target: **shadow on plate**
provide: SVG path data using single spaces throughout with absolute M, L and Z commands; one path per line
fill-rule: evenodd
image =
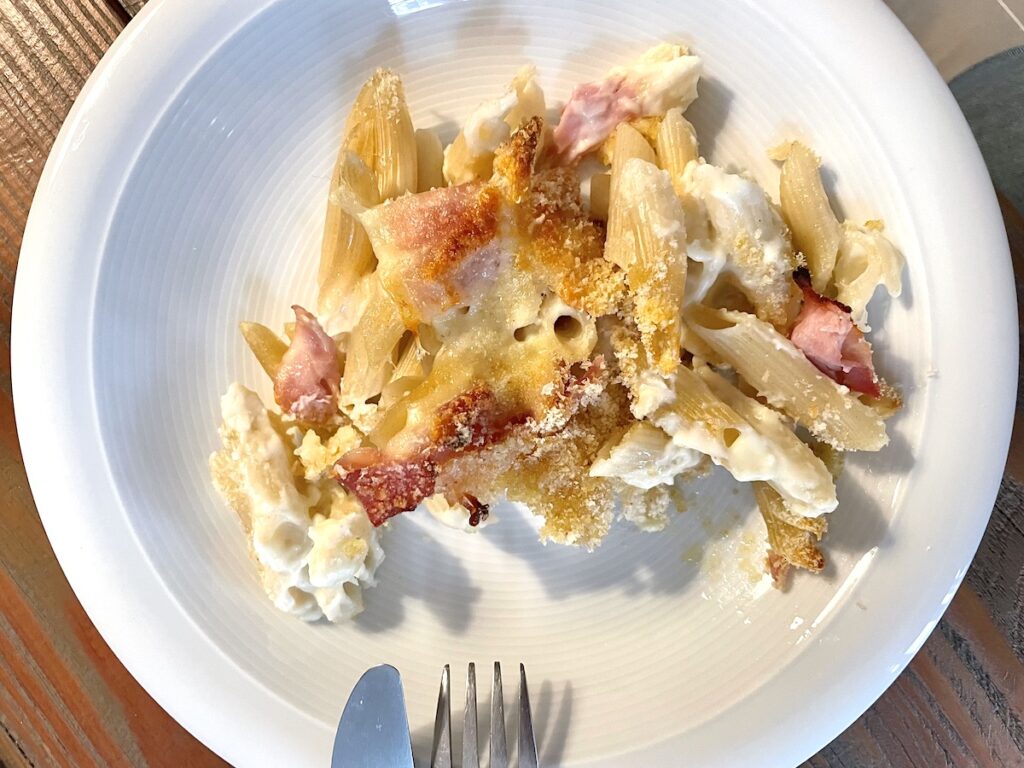
M 471 574 L 456 553 L 450 551 L 427 530 L 428 521 L 421 522 L 410 512 L 394 522 L 384 539 L 386 557 L 377 573 L 377 586 L 364 595 L 366 609 L 354 621 L 361 629 L 371 632 L 382 632 L 402 624 L 407 601 L 421 601 L 434 617 L 453 633 L 462 633 L 469 627 L 474 606 L 481 596 L 481 589 L 474 584 Z

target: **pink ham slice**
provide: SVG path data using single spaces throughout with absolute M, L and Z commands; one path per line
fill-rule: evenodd
M 554 143 L 560 157 L 566 162 L 571 162 L 600 144 L 609 137 L 619 123 L 641 116 L 641 104 L 634 89 L 626 80 L 625 76 L 617 76 L 595 83 L 587 83 L 576 87 L 563 111 L 559 122 L 553 132 Z
M 663 43 L 652 47 L 628 66 L 613 68 L 602 80 L 581 85 L 574 90 L 553 133 L 554 146 L 562 162 L 569 163 L 597 146 L 610 136 L 618 124 L 641 117 L 664 115 L 667 110 L 674 107 L 686 108 L 697 96 L 697 84 L 701 69 L 700 58 L 689 55 L 683 47 Z
M 876 397 L 880 396 L 880 384 L 873 368 L 871 346 L 852 319 L 850 308 L 835 300 L 822 296 L 812 289 L 809 271 L 800 268 L 794 274 L 794 280 L 803 292 L 804 302 L 800 313 L 790 333 L 790 339 L 818 369 L 838 383 L 846 386 L 851 390 Z
M 407 195 L 366 211 L 360 217 L 378 259 L 378 273 L 384 287 L 396 302 L 407 326 L 413 328 L 454 307 L 470 303 L 491 285 L 513 248 L 499 233 L 502 215 L 502 199 L 499 191 L 489 184 L 471 183 L 453 187 L 444 187 L 413 195 Z
M 304 422 L 315 424 L 329 423 L 337 413 L 340 384 L 340 372 L 335 341 L 326 334 L 312 314 L 297 304 L 293 308 L 296 319 L 295 331 L 288 349 L 284 355 L 274 381 L 275 400 L 283 411 Z

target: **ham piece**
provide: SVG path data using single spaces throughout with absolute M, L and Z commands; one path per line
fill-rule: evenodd
M 824 297 L 813 290 L 809 272 L 803 267 L 794 273 L 794 280 L 803 292 L 804 300 L 801 311 L 790 333 L 790 339 L 818 369 L 838 383 L 846 386 L 851 390 L 876 397 L 880 396 L 880 384 L 873 367 L 871 346 L 852 319 L 850 307 L 830 298 Z
M 614 130 L 618 124 L 641 116 L 640 103 L 633 88 L 622 75 L 596 83 L 589 83 L 578 86 L 573 92 L 563 111 L 559 122 L 553 132 L 555 146 L 560 156 L 569 162 L 601 144 Z
M 350 453 L 359 453 L 357 457 L 344 456 L 336 470 L 340 482 L 361 501 L 371 523 L 375 526 L 379 526 L 395 515 L 415 508 L 421 501 L 434 493 L 438 470 L 436 464 L 428 458 L 420 458 L 409 460 L 385 460 L 381 453 L 372 449 L 358 449 Z
M 324 424 L 330 422 L 337 413 L 340 384 L 340 372 L 335 341 L 326 334 L 312 314 L 296 304 L 293 308 L 296 319 L 295 333 L 282 359 L 274 381 L 274 393 L 276 401 L 284 413 L 291 414 L 301 421 L 314 424 Z
M 674 107 L 684 109 L 697 97 L 697 84 L 701 70 L 701 60 L 696 56 L 690 55 L 680 46 L 663 43 L 652 47 L 629 65 L 611 69 L 601 81 L 582 84 L 573 91 L 553 132 L 554 145 L 560 160 L 568 164 L 604 142 L 620 123 L 643 117 L 659 115 Z
M 434 415 L 426 436 L 429 442 L 425 448 L 413 456 L 394 456 L 373 448 L 358 448 L 343 456 L 334 470 L 338 481 L 362 503 L 371 522 L 377 526 L 399 513 L 414 509 L 421 501 L 441 489 L 436 488 L 437 477 L 444 464 L 462 453 L 481 450 L 504 439 L 514 427 L 527 419 L 527 413 L 503 406 L 486 385 L 477 385 L 442 405 Z

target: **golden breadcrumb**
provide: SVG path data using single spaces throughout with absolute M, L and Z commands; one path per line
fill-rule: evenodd
M 597 317 L 615 312 L 625 293 L 625 284 L 624 275 L 618 267 L 603 259 L 591 259 L 584 261 L 578 261 L 563 277 L 557 287 L 558 296 L 568 304 Z
M 501 183 L 510 202 L 516 204 L 520 203 L 531 188 L 531 180 L 544 121 L 539 117 L 534 117 L 524 122 L 519 129 L 514 132 L 508 141 L 501 144 L 496 151 L 493 166 L 496 179 Z

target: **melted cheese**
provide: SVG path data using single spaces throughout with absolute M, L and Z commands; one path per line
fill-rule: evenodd
M 780 326 L 787 322 L 789 305 L 794 292 L 791 275 L 796 263 L 788 232 L 780 214 L 764 192 L 754 181 L 701 161 L 693 161 L 686 166 L 682 182 L 687 193 L 698 205 L 710 224 L 711 239 L 698 241 L 688 246 L 688 257 L 702 265 L 696 278 L 687 288 L 687 300 L 702 301 L 719 279 L 726 275 L 733 276 L 761 319 Z
M 590 476 L 616 478 L 629 485 L 641 489 L 649 489 L 659 485 L 672 484 L 677 474 L 696 467 L 701 461 L 703 455 L 697 451 L 676 443 L 665 432 L 645 422 L 639 422 L 632 425 L 619 441 L 608 448 L 606 452 L 595 461 L 590 470 Z

